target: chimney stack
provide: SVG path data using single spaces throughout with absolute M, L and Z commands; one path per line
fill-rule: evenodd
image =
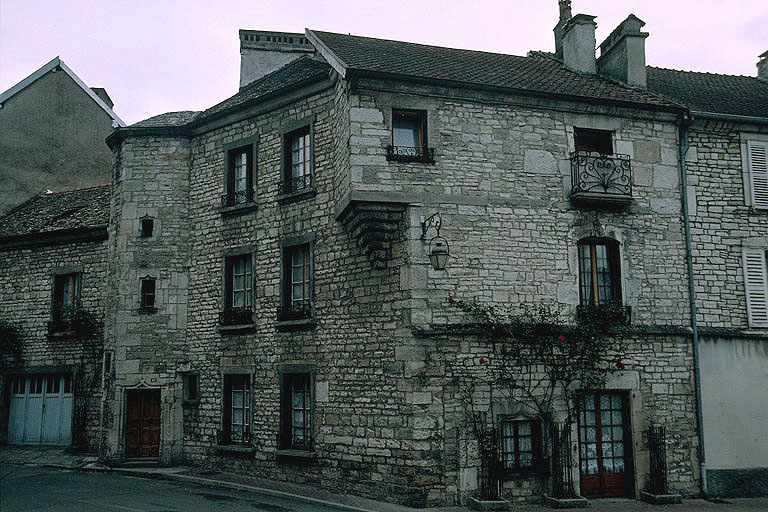
M 574 71 L 591 74 L 595 74 L 597 70 L 595 51 L 595 35 L 596 23 L 594 22 L 595 16 L 582 14 L 578 14 L 569 19 L 562 27 L 562 56 L 565 67 Z
M 314 53 L 314 48 L 303 33 L 295 33 L 249 30 L 239 30 L 241 59 L 240 78 L 240 88 L 278 69 L 301 56 Z
M 571 0 L 558 0 L 559 6 L 559 21 L 554 29 L 555 41 L 555 52 L 557 58 L 562 60 L 563 56 L 562 44 L 563 34 L 563 28 L 567 21 L 572 17 L 571 4 Z
M 757 63 L 758 73 L 758 79 L 765 81 L 768 81 L 768 51 L 767 51 L 759 56 L 759 62 Z
M 634 15 L 630 14 L 608 37 L 600 46 L 600 57 L 597 62 L 600 74 L 616 80 L 625 84 L 643 89 L 647 87 L 647 78 L 645 54 L 645 39 L 649 34 L 640 30 L 646 24 Z

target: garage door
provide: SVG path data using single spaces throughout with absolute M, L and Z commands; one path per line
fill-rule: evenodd
M 71 375 L 56 374 L 47 375 L 14 376 L 10 378 L 10 407 L 8 437 L 8 442 L 12 444 L 57 445 L 69 445 L 71 441 L 71 433 L 73 404 L 72 381 Z

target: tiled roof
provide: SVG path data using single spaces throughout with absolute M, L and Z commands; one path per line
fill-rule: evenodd
M 494 87 L 552 95 L 616 102 L 642 104 L 654 107 L 675 107 L 672 103 L 654 95 L 620 86 L 612 81 L 598 76 L 581 74 L 568 70 L 559 62 L 536 53 L 529 57 L 524 57 L 441 47 L 317 31 L 310 31 L 349 69 L 356 72 L 389 74 L 419 79 L 442 80 L 488 87 Z
M 316 60 L 309 56 L 302 56 L 271 73 L 247 85 L 236 94 L 220 103 L 202 112 L 194 121 L 202 121 L 217 114 L 237 107 L 254 100 L 262 98 L 287 87 L 322 79 L 328 76 L 331 69 L 329 65 L 324 62 Z
M 0 239 L 30 234 L 44 233 L 81 228 L 108 223 L 111 188 L 108 184 L 101 186 L 77 189 L 67 191 L 41 193 L 15 208 L 0 218 Z
M 703 112 L 768 118 L 768 83 L 754 77 L 725 75 L 698 72 L 682 71 L 653 67 L 647 67 L 648 90 L 688 106 L 691 110 Z
M 201 112 L 197 111 L 179 111 L 177 112 L 170 112 L 154 116 L 130 125 L 130 128 L 143 128 L 166 127 L 171 127 L 182 126 L 190 121 Z

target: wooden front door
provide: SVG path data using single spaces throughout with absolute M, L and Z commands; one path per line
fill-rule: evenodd
M 126 423 L 126 458 L 159 458 L 160 432 L 160 390 L 134 390 L 127 392 Z
M 579 401 L 579 441 L 581 494 L 586 497 L 627 497 L 633 495 L 631 430 L 629 420 L 628 402 L 626 394 L 614 392 L 592 392 L 584 395 Z

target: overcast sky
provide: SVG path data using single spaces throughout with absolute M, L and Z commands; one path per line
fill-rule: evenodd
M 89 86 L 105 87 L 115 104 L 115 111 L 128 124 L 166 111 L 206 109 L 237 92 L 239 75 L 239 49 L 238 28 L 300 32 L 305 28 L 468 49 L 523 55 L 529 50 L 554 51 L 552 30 L 558 19 L 557 0 L 405 0 L 96 0 L 0 0 L 0 92 L 9 88 L 57 55 Z M 651 65 L 678 69 L 755 76 L 758 56 L 768 49 L 768 0 L 573 0 L 573 14 L 583 13 L 597 16 L 597 44 L 601 43 L 614 27 L 631 13 L 645 21 L 647 62 Z

